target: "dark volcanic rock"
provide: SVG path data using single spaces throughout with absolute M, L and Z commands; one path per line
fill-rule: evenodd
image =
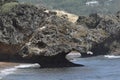
M 90 14 L 88 17 L 84 16 L 79 16 L 78 20 L 76 22 L 77 25 L 82 25 L 91 29 L 96 28 L 97 24 L 98 25 L 102 18 L 102 15 L 95 13 L 94 14 Z
M 14 54 L 16 54 L 20 50 L 22 46 L 24 46 L 25 43 L 28 42 L 31 36 L 34 32 L 39 26 L 40 22 L 41 24 L 42 22 L 47 15 L 47 14 L 44 13 L 44 9 L 37 9 L 36 7 L 29 5 L 23 5 L 19 4 L 9 10 L 9 12 L 5 13 L 0 13 L 0 51 L 1 49 L 0 53 L 3 54 L 9 55 Z M 11 3 L 6 3 L 9 4 Z
M 120 24 L 119 20 L 116 16 L 112 15 L 107 15 L 109 16 L 104 16 L 103 19 L 102 19 L 97 27 L 98 28 L 102 29 L 103 30 L 108 34 L 108 38 L 106 39 L 104 40 L 106 41 L 103 41 L 104 46 L 102 47 L 105 47 L 109 49 L 108 52 L 109 53 L 111 53 L 112 55 L 113 51 L 112 49 L 114 49 L 114 47 L 115 46 L 120 46 L 119 44 L 115 44 L 114 43 L 115 42 L 119 43 L 120 37 Z M 114 45 L 114 46 L 113 45 L 112 47 L 113 43 Z M 116 48 L 117 50 L 117 47 Z
M 103 42 L 109 37 L 109 33 L 108 35 L 104 30 L 100 29 L 88 29 L 84 27 L 80 27 L 80 28 L 76 30 L 77 31 L 73 33 L 73 37 L 75 41 L 73 42 L 76 43 L 76 47 L 74 49 L 78 51 L 82 54 L 82 57 L 86 57 L 95 55 L 99 54 L 100 56 L 100 53 L 96 53 L 92 50 L 94 49 L 97 50 L 95 49 L 96 47 L 94 46 L 101 44 L 103 43 L 101 42 Z M 87 52 L 91 51 L 95 54 L 90 54 Z M 99 50 L 96 51 L 100 52 Z
M 22 49 L 20 53 L 23 57 L 27 57 L 29 58 L 35 56 L 43 56 L 39 58 L 39 61 L 36 61 L 41 64 L 42 67 L 53 67 L 57 66 L 55 67 L 70 66 L 79 66 L 74 64 L 73 64 L 66 59 L 65 57 L 68 53 L 72 51 L 73 47 L 72 42 L 73 44 L 72 37 L 70 34 L 73 30 L 75 26 L 76 25 L 74 25 L 68 21 L 67 21 L 64 19 L 58 17 L 54 15 L 53 15 L 49 17 L 44 20 L 44 21 L 36 31 L 33 35 L 33 36 L 27 44 L 26 42 L 26 44 Z
M 72 29 L 72 27 L 75 25 L 71 25 L 71 23 L 65 20 L 53 15 L 54 16 L 51 16 L 45 19 L 45 20 L 40 26 L 42 27 L 39 27 L 33 35 L 33 36 L 27 44 L 28 46 L 29 44 L 29 48 L 28 49 L 30 49 L 31 46 L 31 49 L 33 49 L 33 50 L 30 50 L 29 51 L 29 53 L 36 55 L 50 56 L 58 54 L 63 52 L 66 53 L 70 52 L 72 50 L 72 46 L 68 43 L 72 40 L 72 38 L 69 34 L 71 33 Z M 38 53 L 36 53 L 36 51 L 38 48 Z M 34 53 L 34 50 L 33 47 L 36 49 Z
M 74 64 L 68 61 L 65 57 L 73 48 L 72 45 L 72 37 L 70 34 L 73 30 L 75 26 L 75 25 L 64 19 L 58 17 L 54 14 L 48 13 L 46 13 L 44 8 L 39 8 L 39 9 L 31 5 L 17 4 L 14 5 L 14 6 L 10 8 L 7 12 L 1 9 L 0 18 L 0 51 L 0 55 L 2 55 L 0 59 L 3 60 L 7 59 L 5 60 L 24 62 L 36 62 L 41 64 L 41 67 L 55 67 L 73 66 L 79 66 L 76 64 Z M 6 3 L 9 4 L 11 3 Z
M 44 7 L 42 7 L 38 8 L 32 5 L 28 5 L 16 3 L 12 3 L 7 3 L 3 5 L 2 5 L 0 13 L 0 60 L 14 61 L 19 62 L 25 62 L 38 63 L 43 67 L 58 67 L 79 66 L 84 66 L 82 65 L 74 64 L 70 62 L 65 58 L 67 54 L 74 50 L 80 52 L 82 55 L 82 57 L 91 56 L 93 51 L 93 55 L 97 55 L 111 53 L 118 54 L 120 50 L 120 24 L 119 13 L 115 14 L 118 16 L 113 15 L 109 15 L 93 14 L 89 15 L 89 17 L 82 16 L 76 21 L 77 25 L 70 22 L 66 19 L 56 16 L 56 13 L 47 12 Z
M 13 54 L 19 51 L 20 47 L 22 47 L 29 39 L 33 33 L 39 26 L 47 15 L 48 14 L 44 14 L 44 10 L 40 9 L 40 10 L 33 6 L 23 5 L 19 5 L 19 4 L 15 6 L 17 7 L 12 8 L 12 10 L 8 13 L 2 14 L 4 13 L 0 14 L 0 43 L 1 41 L 0 47 L 1 45 L 0 50 L 3 50 L 1 53 L 13 53 Z M 5 47 L 3 47 L 1 46 L 6 46 L 6 51 L 5 49 L 4 51 Z M 16 49 L 17 48 L 19 49 Z
M 120 26 L 119 17 L 119 13 L 117 13 L 117 16 L 113 15 L 105 15 L 95 14 L 91 14 L 91 16 L 87 17 L 83 16 L 83 17 L 80 16 L 76 23 L 79 24 L 83 25 L 88 28 L 88 33 L 86 34 L 87 36 L 83 38 L 86 39 L 86 42 L 88 46 L 92 46 L 87 50 L 93 51 L 91 52 L 94 52 L 94 55 L 106 54 L 113 53 L 113 50 L 114 48 L 117 49 L 118 49 L 118 46 L 120 46 L 119 44 L 120 32 Z M 115 44 L 113 43 L 116 42 L 118 44 Z M 77 34 L 79 33 L 80 35 L 79 31 Z M 87 46 L 84 47 L 87 48 Z M 115 46 L 117 47 L 115 48 L 115 47 L 114 46 Z M 115 45 L 113 46 L 113 45 L 113 44 Z M 115 50 L 117 51 L 119 50 Z M 85 55 L 84 53 L 83 55 Z

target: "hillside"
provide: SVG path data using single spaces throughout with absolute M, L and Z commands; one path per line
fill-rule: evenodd
M 36 4 L 42 3 L 41 2 L 51 9 L 56 9 L 65 10 L 65 11 L 79 15 L 88 15 L 89 13 L 93 13 L 98 12 L 96 13 L 100 12 L 98 13 L 104 13 L 106 14 L 115 12 L 119 11 L 120 5 L 119 6 L 120 0 L 20 0 L 18 1 L 24 2 L 28 2 Z

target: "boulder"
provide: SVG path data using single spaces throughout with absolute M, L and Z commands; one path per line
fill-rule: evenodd
M 70 35 L 72 31 L 73 30 L 74 30 L 75 25 L 65 19 L 55 16 L 57 15 L 53 15 L 49 17 L 44 20 L 44 21 L 36 31 L 33 35 L 33 36 L 29 41 L 21 50 L 19 54 L 26 58 L 30 58 L 34 56 L 34 57 L 36 56 L 40 56 L 40 57 L 37 62 L 41 64 L 41 67 L 49 67 L 47 66 L 52 67 L 73 66 L 79 66 L 74 64 L 73 64 L 66 59 L 66 55 L 70 53 L 73 49 L 74 46 L 73 45 L 72 36 Z
M 73 47 L 73 43 L 72 39 L 71 32 L 73 32 L 76 25 L 70 22 L 65 19 L 59 17 L 54 14 L 48 13 L 46 12 L 44 8 L 38 8 L 32 5 L 21 4 L 17 4 L 9 9 L 7 12 L 2 11 L 0 14 L 0 55 L 2 55 L 0 58 L 0 60 L 6 60 L 10 61 L 23 62 L 38 63 L 42 66 L 40 67 L 58 67 L 77 66 L 84 66 L 82 65 L 74 64 L 67 60 L 65 57 L 68 53 L 72 51 Z M 3 5 L 10 4 L 11 3 L 7 3 Z

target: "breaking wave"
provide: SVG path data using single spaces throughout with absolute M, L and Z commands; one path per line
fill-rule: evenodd
M 29 68 L 40 67 L 39 64 L 35 63 L 36 64 L 22 64 L 18 66 L 15 66 L 15 68 L 20 69 L 24 68 L 22 69 L 26 68 Z
M 21 64 L 17 66 L 15 66 L 12 68 L 4 69 L 0 71 L 0 80 L 1 80 L 6 76 L 12 74 L 16 73 L 14 72 L 18 70 L 17 69 L 32 68 L 40 67 L 39 64 L 35 63 L 36 64 Z
M 112 59 L 116 58 L 120 58 L 120 56 L 110 55 L 105 55 L 104 57 Z

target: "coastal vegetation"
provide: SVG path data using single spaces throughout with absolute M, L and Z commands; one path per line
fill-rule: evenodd
M 36 4 L 39 4 L 40 3 L 41 5 L 41 1 L 44 5 L 50 9 L 55 9 L 67 11 L 67 12 L 72 13 L 78 15 L 89 15 L 91 13 L 102 13 L 106 14 L 117 13 L 115 12 L 119 11 L 120 4 L 119 6 L 120 0 L 33 0 L 35 1 L 31 0 L 20 0 L 18 1 L 24 2 L 28 2 Z M 96 1 L 94 4 L 89 4 L 88 6 L 87 2 L 90 3 L 93 1 L 93 2 Z
M 7 13 L 13 8 L 17 5 L 19 4 L 16 2 L 9 2 L 11 3 L 7 3 L 1 6 L 1 12 L 3 13 Z

